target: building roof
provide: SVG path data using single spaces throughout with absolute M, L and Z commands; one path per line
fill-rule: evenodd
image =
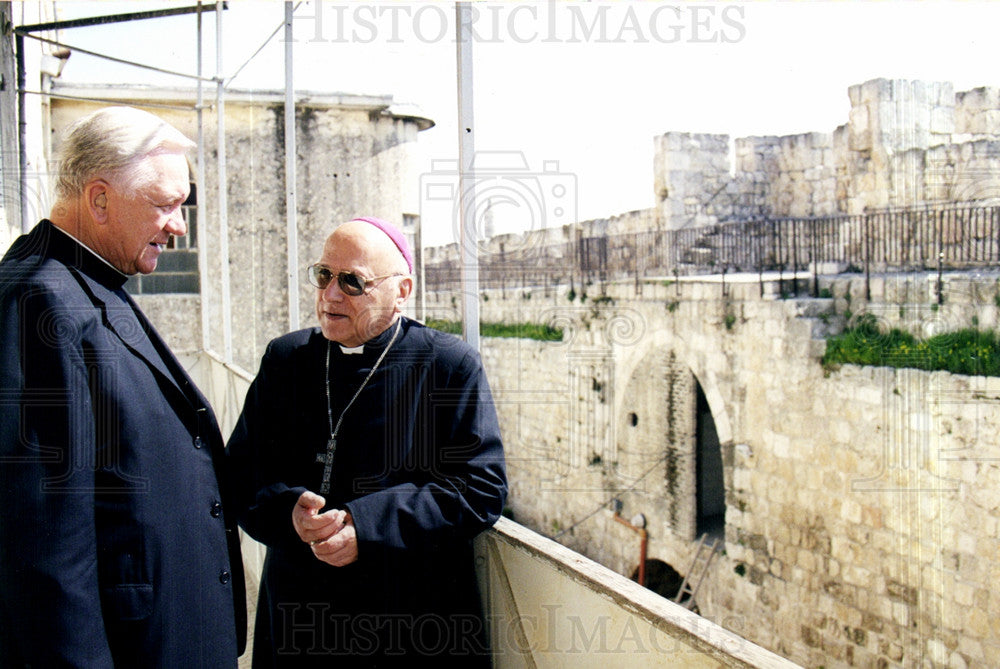
M 51 93 L 55 98 L 114 103 L 130 103 L 153 105 L 177 105 L 194 107 L 197 99 L 197 89 L 193 87 L 162 87 L 128 84 L 80 84 L 54 80 Z M 374 95 L 298 90 L 295 95 L 297 105 L 320 109 L 366 110 L 379 112 L 388 116 L 415 123 L 420 131 L 434 127 L 435 122 L 424 115 L 417 105 L 408 103 L 396 103 L 391 95 Z M 225 93 L 225 104 L 272 105 L 284 104 L 285 94 L 284 90 L 264 89 L 236 89 L 226 88 Z M 203 98 L 209 107 L 213 106 L 216 94 L 214 86 L 208 85 L 203 88 Z

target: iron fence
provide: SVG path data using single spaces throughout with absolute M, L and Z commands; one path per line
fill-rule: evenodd
M 479 250 L 481 288 L 519 289 L 588 284 L 595 281 L 659 278 L 737 272 L 858 272 L 869 276 L 874 273 L 960 270 L 1000 267 L 1000 204 L 953 203 L 942 205 L 887 209 L 856 215 L 837 215 L 801 218 L 764 218 L 670 231 L 657 231 L 578 238 L 558 244 L 533 245 L 529 234 L 518 248 L 493 253 L 487 245 Z M 425 267 L 426 288 L 430 291 L 456 289 L 460 286 L 460 269 L 455 262 L 443 262 Z

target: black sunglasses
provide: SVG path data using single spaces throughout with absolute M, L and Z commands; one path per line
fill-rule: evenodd
M 363 294 L 377 282 L 393 276 L 406 276 L 402 274 L 396 273 L 370 278 L 366 278 L 352 272 L 342 271 L 336 274 L 329 268 L 321 264 L 314 264 L 308 267 L 309 283 L 321 290 L 325 290 L 335 278 L 341 291 L 350 296 L 359 296 Z

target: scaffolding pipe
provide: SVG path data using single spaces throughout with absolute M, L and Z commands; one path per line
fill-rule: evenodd
M 644 527 L 641 527 L 630 522 L 622 517 L 616 509 L 613 517 L 618 522 L 626 526 L 640 535 L 640 552 L 637 576 L 637 581 L 640 585 L 645 587 L 646 583 L 646 576 L 645 571 L 647 555 L 648 539 L 648 534 Z M 643 518 L 643 525 L 645 523 Z
M 222 60 L 222 16 L 223 2 L 216 1 L 216 70 L 217 74 L 216 89 L 218 173 L 219 260 L 220 264 L 221 303 L 223 338 L 223 360 L 230 365 L 233 361 L 232 324 L 229 258 L 226 150 L 223 65 Z
M 285 13 L 285 105 L 284 114 L 286 225 L 287 253 L 287 278 L 288 320 L 290 332 L 299 329 L 298 237 L 297 232 L 297 208 L 296 187 L 297 183 L 296 162 L 296 145 L 295 102 L 293 80 L 293 27 L 292 22 L 294 9 L 292 1 L 286 1 L 284 5 Z
M 93 57 L 112 62 L 179 77 L 191 79 L 195 76 L 181 72 L 167 69 L 145 64 L 135 61 L 114 57 L 94 51 L 85 49 L 62 42 L 41 37 L 22 31 L 15 30 L 19 37 L 24 36 L 42 43 L 62 49 L 66 49 L 72 52 L 81 53 Z
M 210 304 L 207 298 L 207 288 L 210 284 L 208 274 L 207 216 L 205 197 L 206 192 L 206 158 L 204 140 L 204 105 L 202 76 L 203 70 L 203 14 L 200 10 L 197 14 L 197 68 L 196 105 L 197 131 L 196 218 L 197 250 L 199 277 L 199 286 L 201 314 L 202 350 L 207 351 L 211 350 L 210 324 L 211 320 Z M 199 11 L 202 3 L 199 1 Z
M 203 8 L 200 0 L 197 5 L 119 14 L 107 15 L 60 21 L 23 25 L 16 28 L 14 32 L 25 33 L 40 31 L 60 30 L 68 28 L 93 26 L 147 19 L 196 13 L 200 16 L 203 11 L 211 11 L 227 9 L 227 2 L 216 3 L 216 8 Z
M 28 164 L 27 149 L 27 115 L 24 90 L 26 83 L 25 44 L 22 34 L 15 34 L 16 54 L 16 73 L 18 128 L 18 152 L 19 172 L 18 179 L 20 224 L 22 234 L 27 234 L 35 224 L 30 219 L 30 209 L 27 205 L 28 201 L 28 179 L 27 168 Z M 37 197 L 40 205 L 41 198 Z
M 474 135 L 473 54 L 473 9 L 470 2 L 456 2 L 457 69 L 458 73 L 459 168 L 458 209 L 460 220 L 460 232 L 459 236 L 464 338 L 475 349 L 479 350 L 479 287 L 478 242 L 476 226 L 476 200 L 474 172 L 475 139 Z

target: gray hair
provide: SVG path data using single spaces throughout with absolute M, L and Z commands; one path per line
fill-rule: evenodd
M 153 178 L 140 164 L 145 158 L 160 153 L 185 153 L 196 145 L 178 130 L 155 115 L 132 107 L 116 106 L 103 108 L 73 123 L 66 131 L 55 188 L 57 200 L 69 199 L 80 195 L 89 180 L 100 177 L 129 192 L 135 192 Z

